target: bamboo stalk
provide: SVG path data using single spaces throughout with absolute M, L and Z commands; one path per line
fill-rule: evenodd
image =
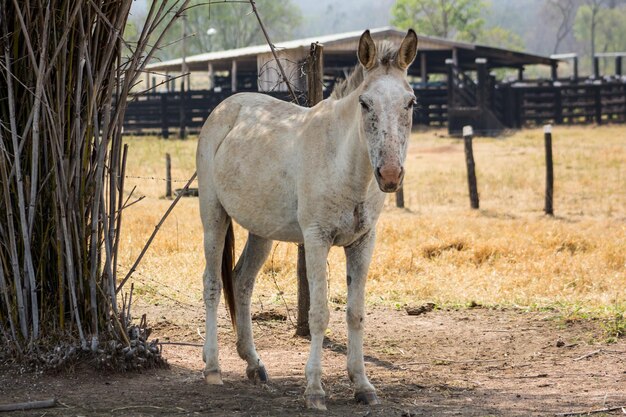
M 115 297 L 116 295 L 115 287 L 117 279 L 118 252 L 121 233 L 118 232 L 121 230 L 122 220 L 122 212 L 124 205 L 122 198 L 118 200 L 117 218 L 116 221 L 116 233 L 113 251 L 113 275 L 110 284 L 111 286 L 110 291 L 112 296 Z M 119 190 L 120 196 L 123 196 L 125 182 L 126 166 L 128 151 L 128 144 L 124 144 L 120 173 Z M 131 298 L 132 296 L 132 286 L 131 288 Z
M 10 185 L 7 173 L 6 165 L 6 161 L 3 156 L 8 154 L 4 146 L 4 140 L 1 128 L 0 131 L 0 166 L 0 174 L 3 181 L 3 193 L 6 209 L 6 214 L 8 231 L 9 249 L 10 251 L 9 256 L 13 274 L 15 296 L 17 301 L 18 315 L 22 337 L 27 339 L 28 333 L 28 326 L 22 291 L 21 274 L 18 262 L 18 255 L 16 239 L 16 234 L 14 224 L 14 216 L 12 208 L 10 193 L 9 189 Z
M 2 293 L 7 311 L 7 315 L 10 327 L 12 338 L 13 341 L 17 342 L 17 337 L 14 323 L 13 318 L 11 312 L 11 304 L 9 298 L 8 291 L 8 287 L 5 276 L 4 271 L 4 267 L 1 261 L 0 264 L 0 291 Z M 4 235 L 4 233 L 0 233 L 0 236 Z M 3 230 L 0 228 L 0 232 Z
M 25 208 L 24 186 L 23 181 L 21 163 L 18 153 L 15 153 L 13 164 L 16 174 L 16 186 L 18 197 L 18 213 L 19 223 L 21 227 L 24 250 L 24 262 L 26 266 L 28 279 L 31 285 L 31 292 L 30 296 L 36 301 L 36 294 L 34 297 L 35 287 L 35 280 L 32 261 L 30 242 L 28 236 L 28 231 Z M 12 77 L 8 75 L 7 80 L 8 106 L 11 131 L 11 138 L 14 149 L 19 149 L 15 114 L 16 112 L 13 89 Z M 5 63 L 8 74 L 11 74 L 11 64 L 7 45 L 5 51 Z M 25 307 L 22 313 L 28 326 L 30 320 L 28 316 L 28 311 Z M 21 291 L 22 286 L 16 287 L 16 291 Z M 32 312 L 36 314 L 36 304 Z M 17 250 L 14 255 L 17 263 Z M 34 326 L 38 334 L 38 326 Z M 13 234 L 17 231 L 11 231 Z
M 147 62 L 166 34 L 161 32 L 154 43 L 151 38 L 156 29 L 169 28 L 190 1 L 182 0 L 152 3 L 138 41 L 127 59 L 122 56 L 123 46 L 131 47 L 121 38 L 133 0 L 72 2 L 67 0 L 47 0 L 37 3 L 10 0 L 0 8 L 0 83 L 7 86 L 0 93 L 0 120 L 8 122 L 0 127 L 0 239 L 0 336 L 13 339 L 19 352 L 24 347 L 35 353 L 41 334 L 52 335 L 54 331 L 69 332 L 86 348 L 89 340 L 93 350 L 107 337 L 128 342 L 124 325 L 119 320 L 117 297 L 117 263 L 124 208 L 129 207 L 123 193 L 128 147 L 123 145 L 122 128 L 127 98 Z M 131 295 L 123 314 L 130 318 Z

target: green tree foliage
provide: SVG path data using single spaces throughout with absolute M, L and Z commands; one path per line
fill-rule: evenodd
M 524 41 L 520 36 L 513 32 L 500 26 L 496 26 L 485 30 L 480 33 L 477 40 L 478 43 L 494 47 L 519 51 L 523 51 L 525 47 Z
M 587 51 L 591 54 L 598 52 L 615 52 L 626 51 L 626 5 L 622 3 L 613 4 L 614 6 L 589 2 L 583 5 L 578 9 L 574 26 L 574 32 L 576 39 L 589 45 Z
M 224 50 L 266 43 L 265 39 L 250 5 L 244 2 L 217 2 L 210 4 L 212 0 L 192 0 L 188 9 L 185 13 L 187 22 L 185 45 L 187 55 L 191 55 L 220 50 Z M 299 8 L 290 0 L 256 0 L 257 9 L 266 27 L 273 42 L 290 39 L 302 19 Z M 176 58 L 182 56 L 183 19 L 179 19 L 165 36 L 163 46 L 157 56 L 161 59 L 167 59 Z M 125 33 L 125 38 L 131 42 L 136 34 L 135 28 L 142 17 L 139 16 L 128 24 Z M 212 36 L 206 33 L 211 28 L 216 30 Z
M 481 15 L 481 10 L 485 5 L 482 0 L 398 0 L 392 9 L 392 24 L 403 29 L 414 28 L 418 33 L 456 40 L 461 40 L 473 42 L 477 40 L 483 30 L 485 22 Z

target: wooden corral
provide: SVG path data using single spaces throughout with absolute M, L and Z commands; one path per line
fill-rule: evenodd
M 464 125 L 472 125 L 478 135 L 496 135 L 505 129 L 544 124 L 615 123 L 626 123 L 626 78 L 622 76 L 622 53 L 595 58 L 615 59 L 615 75 L 602 77 L 596 64 L 596 73 L 588 78 L 578 78 L 577 57 L 571 54 L 545 57 L 508 50 L 419 35 L 419 53 L 408 71 L 409 79 L 418 98 L 413 124 L 438 127 L 447 126 L 450 134 L 459 136 Z M 147 67 L 152 73 L 146 82 L 152 86 L 151 93 L 137 95 L 126 111 L 125 130 L 134 133 L 159 133 L 166 138 L 171 131 L 179 131 L 181 136 L 186 132 L 197 132 L 210 112 L 225 98 L 239 91 L 258 91 L 291 100 L 268 45 L 261 45 L 186 57 L 185 64 L 191 73 L 186 83 L 174 82 L 173 76 L 181 73 L 182 58 L 151 64 Z M 324 96 L 328 97 L 337 80 L 345 77 L 357 62 L 355 51 L 361 31 L 284 42 L 276 45 L 282 64 L 291 85 L 301 94 L 307 89 L 305 63 L 311 42 L 321 42 L 324 46 Z M 373 38 L 378 41 L 386 39 L 399 44 L 405 33 L 390 27 L 371 30 Z M 550 67 L 551 78 L 547 80 L 524 79 L 524 69 L 530 65 L 541 65 Z M 517 70 L 515 80 L 498 81 L 492 71 L 502 68 Z M 558 66 L 565 60 L 575 62 L 572 77 L 558 78 Z
M 212 110 L 222 101 L 234 93 L 227 91 L 216 92 L 205 90 L 197 90 L 183 92 L 177 91 L 171 92 L 136 94 L 134 100 L 128 104 L 124 122 L 125 133 L 142 134 L 158 134 L 165 137 L 184 128 L 187 132 L 197 133 Z M 447 122 L 446 103 L 446 88 L 438 87 L 436 88 L 416 89 L 416 93 L 420 99 L 420 105 L 414 116 L 414 123 L 429 126 L 445 126 Z M 291 99 L 288 92 L 265 92 L 282 100 L 290 101 Z M 328 89 L 325 93 L 326 98 L 329 93 Z

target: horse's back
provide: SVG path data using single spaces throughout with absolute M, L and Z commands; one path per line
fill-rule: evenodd
M 255 234 L 272 239 L 299 241 L 302 236 L 297 221 L 296 170 L 298 166 L 297 131 L 306 109 L 263 94 L 253 93 L 240 93 L 226 99 L 214 110 L 201 131 L 198 148 L 198 173 L 200 192 L 214 193 L 228 214 L 243 226 Z

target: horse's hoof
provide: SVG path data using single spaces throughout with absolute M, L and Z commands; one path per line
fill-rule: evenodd
M 203 371 L 203 374 L 205 382 L 210 385 L 223 385 L 223 382 L 221 377 L 221 373 L 218 369 L 218 371 Z
M 259 366 L 259 367 L 247 370 L 246 373 L 249 379 L 255 383 L 255 384 L 259 383 L 264 384 L 268 382 L 268 376 L 264 366 Z
M 358 403 L 366 405 L 375 405 L 380 404 L 380 402 L 375 392 L 371 391 L 368 391 L 364 392 L 356 392 L 355 394 L 355 398 L 357 402 Z
M 305 395 L 305 401 L 307 409 L 323 410 L 327 410 L 327 408 L 325 402 L 325 396 L 323 395 L 318 394 L 315 394 L 311 395 Z

